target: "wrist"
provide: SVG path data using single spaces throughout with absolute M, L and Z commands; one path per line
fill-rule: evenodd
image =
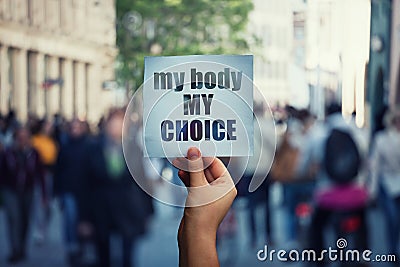
M 202 267 L 204 266 L 215 267 L 219 266 L 217 253 L 216 246 L 216 231 L 204 231 L 198 228 L 191 227 L 185 226 L 187 227 L 183 227 L 182 238 L 182 243 L 178 246 L 180 246 L 180 254 L 181 252 L 180 258 L 182 263 L 181 267 Z
M 196 239 L 196 240 L 203 239 L 211 242 L 216 240 L 216 237 L 218 226 L 212 226 L 209 224 L 200 223 L 197 219 L 192 221 L 185 216 L 181 221 L 178 231 L 177 239 L 179 245 L 186 243 L 186 244 L 190 241 Z
M 181 222 L 178 231 L 177 240 L 178 238 L 179 258 L 179 267 L 198 266 L 205 266 L 206 263 L 209 266 L 219 266 L 218 262 L 218 258 L 216 254 L 216 231 L 210 230 L 205 230 L 205 228 L 199 228 L 195 226 L 195 224 L 185 222 L 187 218 L 184 217 Z M 206 260 L 207 261 L 197 265 L 198 261 L 202 262 L 202 261 Z M 205 257 L 201 256 L 203 253 Z M 196 257 L 192 256 L 196 254 Z
M 185 218 L 185 222 L 183 226 L 183 231 L 185 236 L 202 237 L 206 237 L 210 239 L 216 239 L 217 229 L 218 231 L 218 225 L 215 225 L 211 222 L 196 220 L 191 221 L 189 218 Z
M 220 220 L 215 214 L 211 214 L 207 211 L 201 211 L 197 210 L 197 207 L 188 207 L 190 208 L 185 208 L 183 217 L 184 225 L 185 230 L 192 233 L 192 234 L 196 234 L 200 232 L 208 236 L 215 236 L 217 232 L 219 225 Z
M 187 249 L 196 249 L 194 248 L 200 249 L 211 248 L 216 246 L 216 238 L 217 230 L 212 227 L 208 227 L 204 225 L 193 224 L 185 220 L 181 230 L 180 240 L 178 242 L 180 243 L 179 246 L 183 246 Z

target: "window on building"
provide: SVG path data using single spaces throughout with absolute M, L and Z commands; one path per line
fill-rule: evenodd
M 265 64 L 265 74 L 268 79 L 272 78 L 272 65 L 270 61 L 267 61 Z
M 278 79 L 278 80 L 282 78 L 282 70 L 281 65 L 282 67 L 282 61 L 281 63 L 280 61 L 276 63 L 276 74 L 275 78 Z
M 280 63 L 277 63 L 277 79 L 282 80 L 283 75 L 282 74 L 282 67 L 283 63 L 282 62 L 278 62 Z
M 34 22 L 33 17 L 34 13 L 33 6 L 33 1 L 29 0 L 26 0 L 27 14 L 28 25 L 33 25 L 33 20 Z
M 69 6 L 69 1 L 61 1 L 59 6 L 59 10 L 60 14 L 59 19 L 60 27 L 63 32 L 65 32 L 68 30 L 68 26 Z
M 11 0 L 5 0 L 4 7 L 5 8 L 4 13 L 4 18 L 7 20 L 11 20 L 12 18 L 12 13 L 13 1 Z
M 263 40 L 263 45 L 267 46 L 271 45 L 268 43 L 270 42 L 270 38 L 268 30 L 268 26 L 267 25 L 263 25 L 261 28 L 261 29 L 260 33 L 258 37 L 262 40 Z
M 288 73 L 287 63 L 286 62 L 282 62 L 282 72 L 281 76 L 282 74 L 282 79 L 285 80 L 287 79 Z
M 294 30 L 294 36 L 296 40 L 303 40 L 304 38 L 304 28 L 302 27 L 295 27 Z
M 0 19 L 6 19 L 5 15 L 6 13 L 5 2 L 3 1 L 4 2 L 0 2 Z

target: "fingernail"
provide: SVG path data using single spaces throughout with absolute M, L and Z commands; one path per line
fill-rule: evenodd
M 190 148 L 188 152 L 188 157 L 190 160 L 194 160 L 198 158 L 199 158 L 199 153 L 198 149 L 194 148 Z

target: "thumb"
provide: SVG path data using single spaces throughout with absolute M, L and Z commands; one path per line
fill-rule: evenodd
M 199 149 L 198 149 L 194 147 L 190 147 L 187 153 L 188 163 L 188 167 L 190 175 L 189 184 L 190 187 L 197 187 L 201 186 L 208 185 L 204 172 L 204 168 L 203 163 Z

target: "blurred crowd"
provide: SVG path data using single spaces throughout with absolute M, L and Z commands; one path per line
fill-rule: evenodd
M 370 248 L 370 234 L 374 229 L 369 228 L 367 214 L 370 209 L 378 207 L 384 215 L 387 253 L 396 256 L 395 266 L 399 266 L 400 202 L 400 122 L 400 109 L 387 110 L 377 124 L 383 126 L 377 132 L 371 133 L 365 128 L 358 128 L 355 122 L 355 114 L 347 118 L 342 115 L 341 106 L 333 102 L 327 106 L 324 120 L 318 120 L 308 109 L 299 109 L 289 106 L 274 109 L 275 130 L 265 119 L 266 110 L 262 109 L 258 116 L 255 104 L 255 120 L 260 127 L 255 127 L 255 159 L 245 159 L 247 164 L 244 174 L 237 185 L 239 197 L 247 200 L 249 235 L 251 243 L 255 248 L 259 235 L 263 236 L 269 246 L 276 244 L 276 229 L 272 229 L 272 219 L 275 213 L 271 212 L 271 187 L 276 184 L 281 189 L 284 214 L 283 224 L 284 232 L 284 247 L 289 248 L 311 248 L 319 254 L 331 244 L 332 234 L 336 237 L 335 242 L 340 238 L 345 238 L 349 247 L 363 251 Z M 262 210 L 265 216 L 264 225 L 259 231 L 256 226 L 255 213 L 256 208 Z M 255 192 L 249 194 L 248 189 L 252 187 L 253 181 L 261 178 L 262 183 Z M 277 138 L 276 147 L 272 137 L 276 129 Z M 356 262 L 354 266 L 368 266 L 367 263 Z M 329 266 L 327 262 L 314 263 L 318 266 Z M 257 134 L 257 128 L 264 134 Z
M 234 167 L 230 169 L 235 179 L 235 167 L 244 165 L 244 172 L 238 178 L 238 199 L 244 199 L 247 206 L 249 238 L 254 248 L 260 236 L 270 245 L 275 244 L 271 205 L 271 187 L 278 184 L 282 189 L 284 213 L 284 242 L 292 247 L 312 248 L 319 252 L 326 248 L 327 228 L 336 235 L 349 241 L 349 246 L 362 250 L 370 247 L 367 213 L 372 206 L 378 206 L 384 216 L 388 253 L 399 256 L 400 212 L 400 115 L 400 109 L 388 110 L 382 118 L 382 129 L 372 134 L 365 129 L 356 126 L 354 116 L 344 118 L 339 105 L 333 103 L 326 108 L 326 118 L 320 122 L 308 109 L 298 109 L 289 106 L 273 109 L 274 126 L 262 105 L 254 107 L 254 156 L 246 159 L 236 158 L 224 159 Z M 63 229 L 67 261 L 72 266 L 81 266 L 85 261 L 85 246 L 89 243 L 94 245 L 97 265 L 102 267 L 110 266 L 110 235 L 115 234 L 120 235 L 122 256 L 121 262 L 124 267 L 133 266 L 135 241 L 146 232 L 149 219 L 153 213 L 152 199 L 134 183 L 125 163 L 121 143 L 123 127 L 124 109 L 114 109 L 93 128 L 86 122 L 75 118 L 69 122 L 57 115 L 50 120 L 30 117 L 23 126 L 12 112 L 0 118 L 0 203 L 6 215 L 9 252 L 8 263 L 17 263 L 26 259 L 28 229 L 32 228 L 35 243 L 45 242 L 47 228 L 52 215 L 50 204 L 55 198 L 63 215 Z M 227 235 L 231 235 L 236 227 L 234 207 L 220 227 L 218 243 Z M 256 210 L 261 210 L 265 217 L 263 229 L 257 227 Z M 147 165 L 137 164 L 138 172 L 146 174 Z M 143 158 L 139 148 L 137 158 Z M 325 266 L 326 262 L 318 262 L 318 266 Z M 135 130 L 140 136 L 140 125 Z M 253 192 L 249 192 L 249 188 L 258 188 Z
M 63 229 L 67 260 L 71 266 L 83 266 L 85 244 L 89 243 L 94 244 L 97 259 L 87 263 L 97 263 L 103 267 L 110 266 L 110 236 L 115 233 L 120 237 L 122 256 L 121 262 L 124 267 L 133 266 L 135 240 L 146 232 L 147 222 L 153 212 L 152 199 L 133 182 L 124 159 L 121 142 L 123 129 L 124 109 L 112 109 L 107 116 L 101 119 L 96 129 L 92 129 L 88 123 L 77 118 L 67 121 L 57 114 L 51 119 L 41 119 L 31 116 L 23 126 L 12 112 L 0 118 L 0 200 L 6 216 L 7 233 L 0 234 L 8 237 L 9 251 L 8 263 L 13 264 L 26 260 L 28 229 L 32 228 L 34 240 L 38 243 L 45 242 L 48 225 L 52 215 L 50 203 L 56 200 L 63 215 Z

